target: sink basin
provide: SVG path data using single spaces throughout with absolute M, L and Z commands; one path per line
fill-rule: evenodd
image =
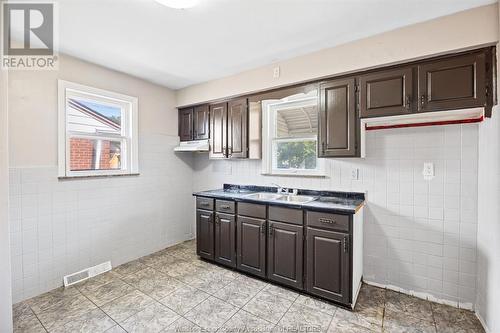
M 295 195 L 285 195 L 287 196 L 283 196 L 275 200 L 284 201 L 285 201 L 288 203 L 302 204 L 310 202 L 316 200 L 316 197 L 309 196 Z
M 285 196 L 278 194 L 274 193 L 262 192 L 258 192 L 260 193 L 255 193 L 247 195 L 245 197 L 250 199 L 265 200 L 276 200 L 281 198 Z

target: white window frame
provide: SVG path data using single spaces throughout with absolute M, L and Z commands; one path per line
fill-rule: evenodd
M 302 141 L 309 139 L 315 140 L 318 145 L 318 135 L 300 137 L 282 138 L 276 138 L 277 116 L 276 118 L 277 107 L 293 103 L 295 108 L 299 104 L 310 105 L 312 100 L 318 101 L 317 91 L 312 91 L 307 94 L 300 94 L 277 100 L 270 100 L 262 101 L 263 126 L 262 137 L 262 175 L 269 175 L 298 176 L 313 176 L 322 177 L 326 176 L 325 167 L 325 163 L 323 159 L 317 157 L 317 168 L 313 170 L 303 169 L 292 169 L 288 170 L 275 168 L 273 156 L 275 151 L 274 142 L 281 141 L 279 142 Z
M 103 176 L 138 174 L 139 170 L 138 159 L 138 98 L 97 88 L 96 88 L 58 79 L 58 177 L 80 177 Z M 77 97 L 81 99 L 89 98 L 89 100 L 122 107 L 121 135 L 108 134 L 98 134 L 70 133 L 67 129 L 67 115 L 68 99 L 71 97 Z M 121 168 L 114 170 L 95 170 L 71 171 L 70 166 L 70 138 L 72 137 L 91 139 L 100 139 L 121 142 Z

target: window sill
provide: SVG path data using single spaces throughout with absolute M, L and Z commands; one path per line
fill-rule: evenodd
M 329 177 L 325 174 L 305 174 L 285 173 L 261 173 L 261 175 L 265 176 L 269 176 L 288 177 L 293 177 L 312 178 L 327 178 Z
M 92 175 L 72 176 L 59 176 L 58 179 L 60 181 L 67 181 L 83 179 L 89 179 L 104 178 L 125 177 L 135 177 L 140 175 L 140 173 L 129 173 L 125 174 L 118 174 L 98 175 Z

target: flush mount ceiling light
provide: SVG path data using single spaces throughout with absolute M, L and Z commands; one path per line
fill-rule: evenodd
M 154 0 L 158 3 L 168 7 L 178 9 L 182 9 L 191 8 L 195 6 L 199 3 L 199 0 Z

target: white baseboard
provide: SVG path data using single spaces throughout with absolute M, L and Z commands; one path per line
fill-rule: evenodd
M 485 330 L 486 333 L 491 333 L 486 324 L 484 320 L 477 311 L 476 312 L 472 303 L 468 303 L 456 302 L 438 298 L 428 293 L 417 292 L 412 290 L 408 290 L 397 286 L 391 285 L 381 284 L 373 281 L 363 280 L 364 283 L 377 287 L 391 290 L 412 296 L 437 303 L 451 306 L 462 309 L 473 311 L 476 316 Z
M 391 290 L 413 296 L 422 299 L 431 301 L 436 303 L 443 304 L 451 306 L 462 309 L 473 311 L 474 309 L 472 303 L 468 303 L 456 302 L 444 299 L 440 299 L 428 293 L 423 292 L 419 292 L 402 288 L 401 287 L 388 284 L 382 284 L 366 280 L 362 280 L 367 284 L 382 288 Z
M 482 317 L 478 312 L 475 312 L 476 317 L 477 317 L 485 331 L 485 333 L 492 333 L 492 332 L 488 327 L 485 321 Z

